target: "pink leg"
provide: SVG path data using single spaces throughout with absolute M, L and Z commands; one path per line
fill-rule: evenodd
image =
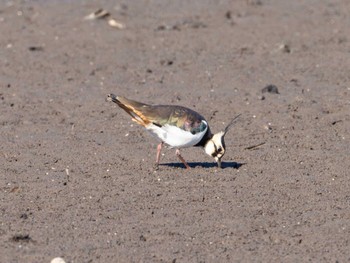
M 176 149 L 176 154 L 181 161 L 185 166 L 187 169 L 190 169 L 190 167 L 181 155 L 179 149 Z
M 157 147 L 157 151 L 156 162 L 157 167 L 158 166 L 160 161 L 160 156 L 163 143 L 162 141 Z

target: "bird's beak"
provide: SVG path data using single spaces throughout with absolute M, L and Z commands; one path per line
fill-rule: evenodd
M 218 168 L 222 168 L 221 165 L 221 158 L 215 158 L 218 166 Z

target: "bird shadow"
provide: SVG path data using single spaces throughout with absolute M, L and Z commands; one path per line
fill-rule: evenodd
M 192 168 L 197 167 L 208 168 L 212 168 L 217 167 L 217 163 L 211 162 L 191 162 L 187 164 Z M 245 163 L 231 162 L 222 162 L 221 164 L 221 168 L 224 169 L 229 168 L 234 169 L 238 169 L 242 166 L 246 164 Z M 165 163 L 161 164 L 158 165 L 162 166 L 165 166 L 177 168 L 185 168 L 185 166 L 181 163 Z

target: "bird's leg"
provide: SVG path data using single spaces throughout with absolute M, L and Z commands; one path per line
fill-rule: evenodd
M 187 169 L 190 169 L 190 167 L 181 155 L 180 152 L 180 150 L 178 149 L 176 149 L 176 154 L 183 164 L 184 164 Z
M 160 156 L 163 143 L 162 141 L 157 147 L 156 163 L 156 166 L 158 166 L 160 161 Z

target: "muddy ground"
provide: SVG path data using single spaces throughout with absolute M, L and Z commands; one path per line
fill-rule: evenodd
M 127 1 L 33 1 L 3 1 L 0 5 L 0 171 L 1 175 L 0 262 L 47 262 L 56 257 L 61 257 L 67 262 L 350 262 L 350 185 L 349 181 L 350 123 L 350 3 L 346 0 L 309 0 L 165 1 L 159 0 Z M 230 119 L 241 112 L 241 117 L 226 137 L 227 150 L 222 169 L 216 167 L 214 161 L 199 148 L 183 149 L 182 154 L 193 169 L 187 171 L 176 157 L 173 148 L 165 151 L 159 171 L 153 171 L 157 142 L 143 129 L 132 122 L 127 114 L 104 98 L 110 92 L 148 103 L 183 105 L 194 109 L 206 117 L 214 133 L 224 128 Z M 111 18 L 126 25 L 123 30 L 107 25 L 108 18 L 88 21 L 83 17 L 100 8 L 108 10 Z M 276 85 L 279 94 L 261 91 L 268 85 Z

